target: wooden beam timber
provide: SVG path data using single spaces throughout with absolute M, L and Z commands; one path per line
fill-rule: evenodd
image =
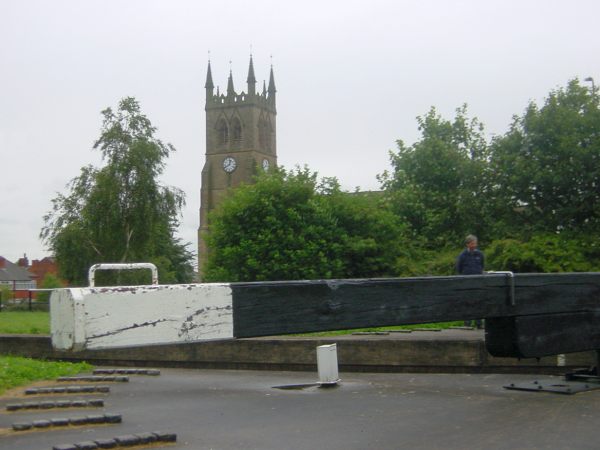
M 600 310 L 587 312 L 565 313 L 496 318 L 486 319 L 485 332 L 486 347 L 489 353 L 498 357 L 537 358 L 551 355 L 600 349 Z
M 469 276 L 342 280 L 296 281 L 255 283 L 232 283 L 234 337 L 247 337 L 394 325 L 487 318 L 577 312 L 600 309 L 600 273 L 562 273 L 558 274 L 514 274 L 514 300 L 510 294 L 510 280 L 506 275 L 492 274 Z
M 62 289 L 53 293 L 51 299 L 51 326 L 53 346 L 59 349 L 112 348 L 138 345 L 201 341 L 384 326 L 485 318 L 490 327 L 489 339 L 492 351 L 499 355 L 523 357 L 583 350 L 600 346 L 597 330 L 600 326 L 600 273 L 564 273 L 560 274 L 515 274 L 512 278 L 502 274 L 489 274 L 473 276 L 431 277 L 384 279 L 328 280 L 299 281 Z

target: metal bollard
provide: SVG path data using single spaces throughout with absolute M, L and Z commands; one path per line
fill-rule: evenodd
M 337 345 L 335 344 L 325 345 L 317 347 L 317 361 L 319 377 L 319 383 L 322 385 L 333 385 L 339 382 L 338 364 L 337 355 Z

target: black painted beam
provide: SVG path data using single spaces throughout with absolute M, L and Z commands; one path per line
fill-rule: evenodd
M 551 355 L 600 349 L 600 310 L 595 311 L 568 313 L 534 315 L 513 317 L 492 318 L 486 320 L 486 347 L 489 353 L 497 357 L 537 358 Z
M 429 277 L 390 279 L 333 280 L 251 283 L 235 283 L 231 285 L 233 296 L 234 334 L 237 338 L 331 330 L 472 319 L 583 312 L 600 309 L 600 273 L 562 273 L 558 274 L 514 274 L 514 299 L 511 294 L 510 278 L 502 274 L 489 274 L 478 276 Z

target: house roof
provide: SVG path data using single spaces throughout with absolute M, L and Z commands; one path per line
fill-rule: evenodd
M 30 281 L 32 278 L 30 273 L 26 269 L 15 264 L 5 259 L 4 257 L 0 256 L 0 281 Z

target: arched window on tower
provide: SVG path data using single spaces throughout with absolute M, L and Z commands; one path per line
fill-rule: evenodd
M 240 146 L 242 139 L 242 126 L 239 118 L 235 117 L 232 120 L 232 138 L 234 145 Z
M 224 146 L 228 143 L 229 137 L 229 131 L 226 120 L 222 118 L 217 122 L 216 131 L 217 129 L 217 141 L 220 146 Z
M 261 117 L 258 123 L 258 131 L 259 145 L 261 149 L 265 150 L 269 150 L 270 145 L 269 132 L 269 125 L 265 119 Z

